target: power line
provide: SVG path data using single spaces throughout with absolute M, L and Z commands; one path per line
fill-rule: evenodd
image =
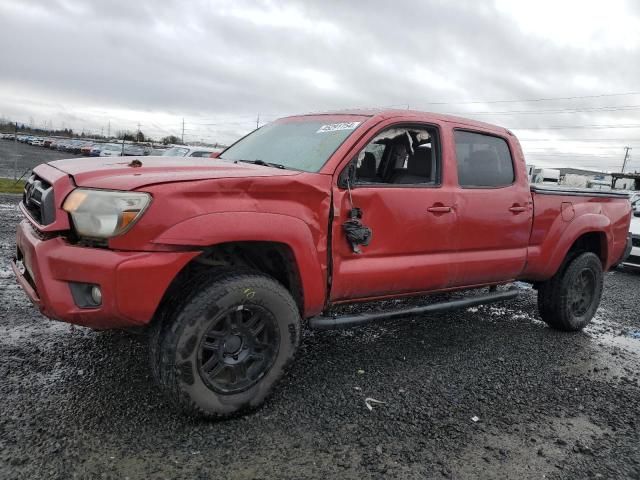
M 613 150 L 619 150 L 619 147 L 616 145 L 603 146 L 599 146 L 589 145 L 590 146 L 578 147 L 573 147 L 576 148 L 582 148 L 590 150 L 598 149 Z M 538 146 L 534 146 L 536 147 L 526 148 L 527 151 L 548 151 L 551 149 L 547 147 Z M 540 149 L 544 149 L 545 150 L 540 150 Z
M 538 127 L 510 127 L 511 129 L 516 130 L 540 130 L 563 129 L 608 129 L 631 128 L 640 128 L 640 124 L 624 124 L 622 125 L 569 125 L 556 126 Z
M 526 154 L 532 156 L 547 156 L 554 157 L 558 156 L 581 157 L 586 157 L 609 158 L 619 158 L 619 155 L 607 155 L 591 154 L 569 153 L 565 152 L 559 153 L 547 153 L 529 152 L 525 151 Z
M 610 138 L 606 139 L 600 138 L 537 138 L 533 139 L 529 138 L 519 138 L 520 142 L 545 141 L 555 141 L 590 142 L 605 142 L 609 141 L 620 142 L 635 142 L 640 141 L 640 139 L 616 138 Z
M 575 108 L 571 109 L 532 110 L 518 110 L 496 111 L 486 111 L 476 112 L 472 111 L 454 112 L 448 112 L 445 114 L 460 115 L 497 115 L 520 114 L 553 114 L 568 113 L 566 114 L 589 112 L 629 111 L 638 110 L 640 109 L 640 105 L 624 105 L 620 106 L 598 107 Z
M 636 91 L 637 92 L 614 93 L 608 94 L 586 95 L 578 96 L 556 97 L 521 99 L 499 100 L 479 100 L 456 102 L 421 102 L 421 105 L 458 105 L 481 104 L 513 103 L 536 102 L 546 101 L 565 100 L 611 97 L 621 96 L 640 95 L 640 92 Z

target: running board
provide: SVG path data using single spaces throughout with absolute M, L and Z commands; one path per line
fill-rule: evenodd
M 511 289 L 506 291 L 499 291 L 481 295 L 432 304 L 424 306 L 388 311 L 332 317 L 324 316 L 317 316 L 309 319 L 308 324 L 311 329 L 334 329 L 347 328 L 361 325 L 382 319 L 391 319 L 429 313 L 446 311 L 464 308 L 512 299 L 519 295 L 519 291 L 515 289 Z

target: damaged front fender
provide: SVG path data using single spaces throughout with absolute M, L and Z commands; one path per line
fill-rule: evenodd
M 297 218 L 280 214 L 252 212 L 225 212 L 202 215 L 188 219 L 172 227 L 154 240 L 154 244 L 196 247 L 207 247 L 235 242 L 272 242 L 281 243 L 289 247 L 293 253 L 300 277 L 304 294 L 304 307 L 305 315 L 314 315 L 322 310 L 325 300 L 325 278 L 312 234 L 306 223 Z

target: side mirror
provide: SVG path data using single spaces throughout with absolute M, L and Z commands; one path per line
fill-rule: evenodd
M 210 158 L 218 158 L 220 156 L 221 152 L 212 152 L 210 156 Z
M 354 183 L 356 176 L 356 169 L 355 162 L 350 162 L 349 164 L 341 173 L 338 180 L 338 186 L 341 188 L 346 189 L 354 185 Z

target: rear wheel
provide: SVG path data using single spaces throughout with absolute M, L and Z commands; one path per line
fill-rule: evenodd
M 172 403 L 188 414 L 211 417 L 227 416 L 261 404 L 293 358 L 300 341 L 301 325 L 298 309 L 289 292 L 276 281 L 264 275 L 228 273 L 211 281 L 185 301 L 183 305 L 164 318 L 163 325 L 157 325 L 157 334 L 151 337 L 151 361 L 157 363 L 152 369 L 157 382 Z
M 556 275 L 546 282 L 540 284 L 538 292 L 538 306 L 541 317 L 552 328 L 564 331 L 578 331 L 584 328 L 592 319 L 600 303 L 603 287 L 603 273 L 601 261 L 598 256 L 591 252 L 587 252 L 578 255 L 568 262 Z

